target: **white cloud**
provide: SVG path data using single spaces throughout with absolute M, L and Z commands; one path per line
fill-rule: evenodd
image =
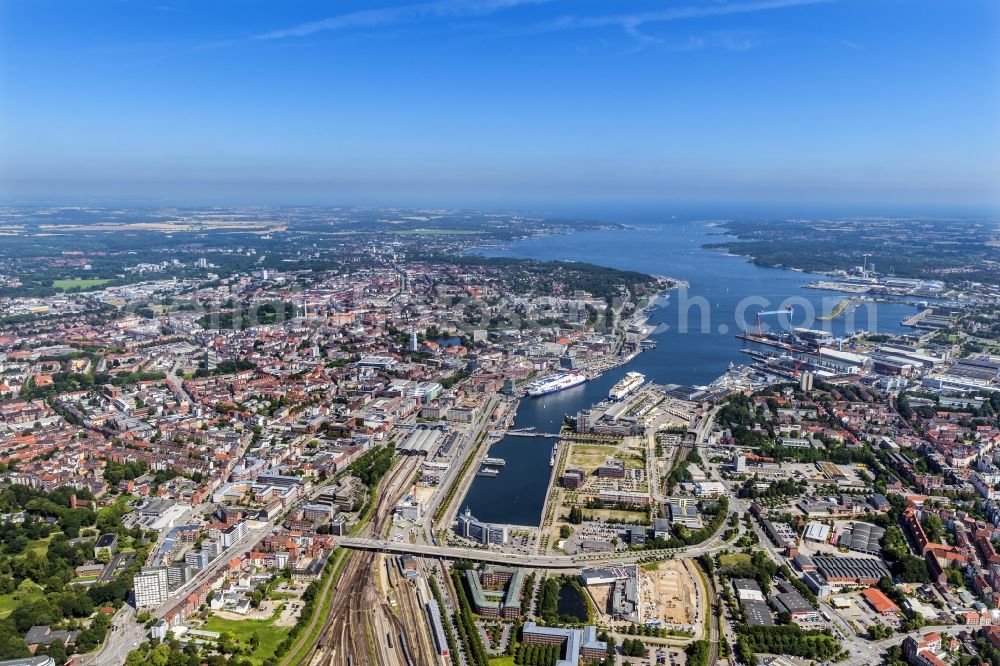
M 567 15 L 537 27 L 541 30 L 562 30 L 595 28 L 617 26 L 630 33 L 645 24 L 753 13 L 830 2 L 836 0 L 757 0 L 750 2 L 740 2 L 709 5 L 693 5 L 653 11 L 613 14 L 597 16 L 577 16 Z
M 315 21 L 303 23 L 287 28 L 260 34 L 257 39 L 268 40 L 308 36 L 319 32 L 355 28 L 367 28 L 413 21 L 430 18 L 467 17 L 480 16 L 526 4 L 539 4 L 550 0 L 437 0 L 431 2 L 355 11 Z

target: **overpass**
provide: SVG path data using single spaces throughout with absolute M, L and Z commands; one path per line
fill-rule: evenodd
M 571 556 L 549 556 L 508 553 L 498 551 L 472 548 L 440 546 L 425 544 L 414 544 L 378 539 L 348 537 L 337 540 L 338 545 L 345 548 L 399 554 L 411 554 L 424 557 L 451 559 L 462 559 L 503 565 L 559 569 L 570 569 L 579 567 Z
M 338 546 L 345 548 L 396 554 L 410 554 L 422 557 L 466 560 L 511 566 L 548 569 L 578 569 L 588 567 L 617 566 L 636 563 L 648 559 L 662 559 L 670 557 L 694 557 L 726 548 L 727 544 L 711 539 L 708 543 L 687 548 L 655 550 L 623 551 L 611 553 L 595 553 L 572 555 L 545 555 L 514 553 L 483 549 L 408 543 L 378 539 L 351 537 L 337 539 Z

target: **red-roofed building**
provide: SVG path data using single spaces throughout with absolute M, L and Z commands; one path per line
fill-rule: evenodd
M 992 625 L 992 617 L 988 611 L 981 612 L 970 611 L 962 614 L 962 617 L 966 625 L 972 627 L 976 627 L 980 626 L 985 627 Z
M 914 666 L 947 666 L 945 662 L 935 654 L 941 651 L 942 642 L 941 635 L 937 633 L 930 633 L 925 635 L 918 640 L 908 636 L 903 642 L 903 653 L 909 663 Z
M 970 559 L 951 546 L 940 544 L 929 544 L 925 554 L 933 556 L 939 563 L 943 567 L 951 566 L 958 567 L 964 567 Z
M 862 595 L 871 607 L 878 613 L 884 616 L 891 616 L 898 615 L 900 611 L 899 607 L 881 591 L 876 588 L 868 588 L 862 591 Z
M 980 633 L 996 648 L 1000 649 L 1000 627 L 993 626 L 982 629 Z

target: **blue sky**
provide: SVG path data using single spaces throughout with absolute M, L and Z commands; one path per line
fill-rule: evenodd
M 313 203 L 429 205 L 632 204 L 833 205 L 868 209 L 999 210 L 1000 194 L 1000 4 L 991 0 L 688 0 L 582 2 L 530 0 L 433 0 L 421 3 L 222 0 L 4 0 L 0 5 L 0 196 L 10 200 L 88 200 L 111 198 L 180 203 Z

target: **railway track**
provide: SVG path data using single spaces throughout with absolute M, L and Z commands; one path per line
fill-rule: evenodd
M 314 649 L 309 663 L 318 666 L 410 666 L 434 663 L 433 658 L 426 660 L 421 646 L 419 658 L 406 655 L 424 641 L 419 623 L 423 615 L 411 613 L 413 606 L 411 598 L 405 614 L 406 621 L 396 614 L 388 602 L 379 594 L 374 581 L 377 553 L 365 552 L 353 554 L 344 568 L 333 594 L 334 598 L 331 611 L 322 628 L 318 645 Z M 406 491 L 419 463 L 419 458 L 403 458 L 389 473 L 380 486 L 376 505 L 368 526 L 362 535 L 383 536 L 391 523 L 391 517 L 397 501 Z M 386 635 L 407 637 L 405 652 L 397 639 L 390 648 Z M 406 591 L 399 590 L 396 597 L 407 597 Z M 369 636 L 374 646 L 374 651 L 369 643 Z
M 436 663 L 437 657 L 425 618 L 426 614 L 422 606 L 415 585 L 409 582 L 402 582 L 397 588 L 397 600 L 399 600 L 404 624 L 408 625 L 407 635 L 415 639 L 408 642 L 415 663 L 428 664 Z

